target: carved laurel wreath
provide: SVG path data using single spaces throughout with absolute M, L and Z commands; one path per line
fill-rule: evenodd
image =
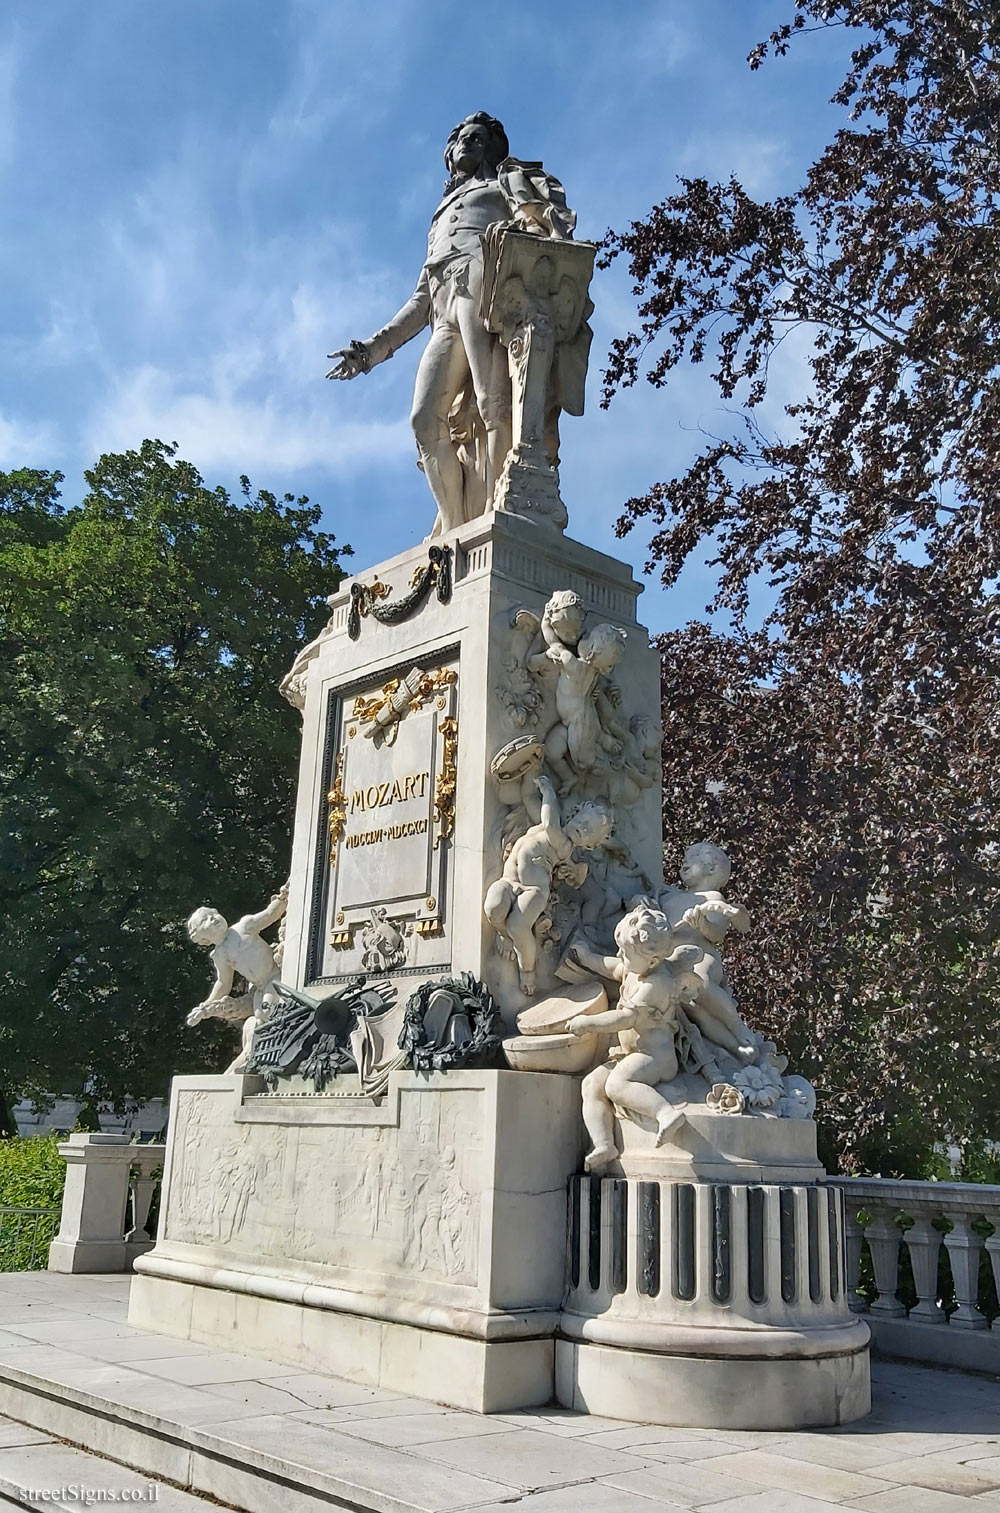
M 408 999 L 404 1013 L 404 1022 L 398 1044 L 416 1070 L 443 1070 L 462 1066 L 485 1067 L 497 1061 L 500 1045 L 499 1018 L 494 1000 L 485 985 L 470 973 L 464 971 L 459 978 L 443 978 L 425 983 Z M 453 1012 L 464 1013 L 468 1018 L 472 1032 L 470 1040 L 458 1045 L 430 1040 L 425 1025 L 425 1015 L 432 996 L 439 991 L 447 991 L 453 999 Z

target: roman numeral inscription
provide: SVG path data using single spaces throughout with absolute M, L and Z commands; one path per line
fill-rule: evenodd
M 349 850 L 364 846 L 374 845 L 406 837 L 426 835 L 428 827 L 427 818 L 395 824 L 368 831 L 359 832 L 348 836 L 344 842 L 345 848 Z

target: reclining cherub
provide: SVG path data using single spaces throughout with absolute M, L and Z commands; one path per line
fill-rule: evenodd
M 617 957 L 596 954 L 578 935 L 569 954 L 569 960 L 621 984 L 618 1006 L 600 1013 L 575 1016 L 564 1026 L 569 1033 L 617 1032 L 623 1054 L 590 1072 L 583 1080 L 583 1119 L 593 1145 L 584 1164 L 587 1171 L 605 1166 L 616 1158 L 615 1109 L 656 1123 L 656 1146 L 663 1145 L 686 1116 L 657 1091 L 657 1084 L 671 1082 L 680 1072 L 676 1046 L 677 1011 L 682 1001 L 682 984 L 668 963 L 677 943 L 664 914 L 647 906 L 640 906 L 622 918 L 615 931 Z
M 584 803 L 563 826 L 556 793 L 549 779 L 541 775 L 535 781 L 541 800 L 541 817 L 512 846 L 504 864 L 503 875 L 488 888 L 484 902 L 485 915 L 500 937 L 509 943 L 518 962 L 521 989 L 528 997 L 534 993 L 538 946 L 537 931 L 543 927 L 555 870 L 571 886 L 579 888 L 587 874 L 587 863 L 573 861 L 574 847 L 589 850 L 604 844 L 611 832 L 611 819 L 604 805 Z

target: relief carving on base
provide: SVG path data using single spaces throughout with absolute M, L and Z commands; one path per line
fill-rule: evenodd
M 280 1270 L 311 1264 L 367 1279 L 380 1274 L 475 1286 L 478 1269 L 480 1198 L 483 1187 L 483 1093 L 476 1089 L 435 1090 L 405 1089 L 400 1094 L 398 1126 L 355 1125 L 233 1124 L 230 1091 L 183 1091 L 178 1103 L 171 1183 L 164 1225 L 164 1241 L 232 1250 Z
M 279 1188 L 279 1157 L 272 1144 L 255 1129 L 231 1124 L 229 1096 L 207 1091 L 185 1090 L 177 1102 L 177 1124 L 172 1141 L 172 1173 L 164 1220 L 164 1238 L 192 1244 L 238 1246 L 252 1206 L 277 1203 Z
M 407 958 L 407 927 L 405 922 L 389 920 L 387 908 L 377 905 L 372 907 L 369 920 L 361 928 L 362 967 L 365 972 L 382 973 L 403 965 Z

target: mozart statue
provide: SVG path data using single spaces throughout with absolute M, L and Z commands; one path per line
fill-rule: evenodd
M 365 341 L 354 341 L 334 354 L 328 378 L 349 379 L 370 371 L 429 326 L 432 334 L 418 366 L 411 419 L 420 461 L 438 509 L 433 534 L 452 529 L 491 508 L 506 461 L 517 446 L 520 406 L 512 401 L 512 338 L 539 309 L 521 278 L 513 279 L 525 305 L 511 327 L 509 296 L 490 330 L 486 308 L 498 268 L 488 249 L 497 248 L 496 231 L 506 229 L 532 237 L 530 249 L 570 243 L 577 216 L 567 207 L 563 186 L 537 163 L 510 158 L 507 137 L 501 122 L 482 112 L 470 116 L 451 132 L 443 157 L 450 176 L 430 225 L 427 256 L 412 297 L 386 326 Z M 581 415 L 591 332 L 585 321 L 592 308 L 586 295 L 589 272 L 575 307 L 561 261 L 550 256 L 535 281 L 558 314 L 544 314 L 551 349 L 544 360 L 538 446 L 553 476 L 558 462 L 558 410 Z M 574 310 L 568 321 L 558 315 L 567 309 Z M 589 244 L 573 244 L 573 251 L 589 249 Z

